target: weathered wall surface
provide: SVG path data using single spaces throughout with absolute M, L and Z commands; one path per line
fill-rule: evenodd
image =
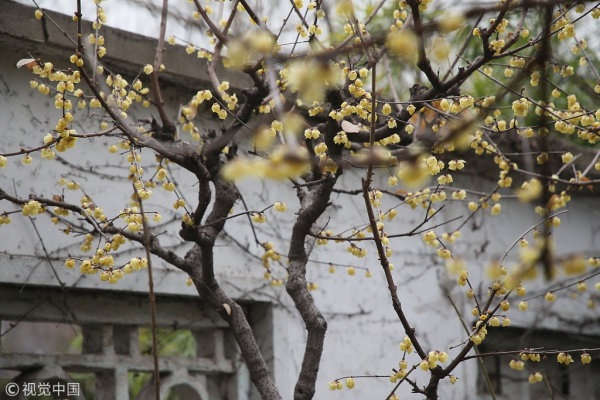
M 330 242 L 327 246 L 317 246 L 311 257 L 307 279 L 320 285 L 313 293 L 317 305 L 327 318 L 328 326 L 316 398 L 383 398 L 392 387 L 387 379 L 358 379 L 354 391 L 328 392 L 327 381 L 347 375 L 390 374 L 403 356 L 397 346 L 405 335 L 391 305 L 383 274 L 378 264 L 374 244 L 361 242 L 369 252 L 366 258 L 358 259 L 346 252 L 347 245 Z M 285 399 L 291 399 L 305 345 L 305 329 L 283 287 L 271 287 L 263 277 L 262 250 L 257 245 L 246 217 L 228 221 L 215 249 L 216 268 L 219 280 L 229 294 L 238 299 L 267 301 L 273 304 L 273 372 Z M 468 301 L 432 248 L 425 245 L 420 236 L 392 240 L 394 275 L 404 309 L 427 350 L 445 350 L 465 339 L 465 333 L 442 289 L 446 288 L 467 320 L 474 305 Z M 113 138 L 78 140 L 76 148 L 58 154 L 57 160 L 47 161 L 33 153 L 33 165 L 23 166 L 19 157 L 10 159 L 8 166 L 0 171 L 0 188 L 25 198 L 30 192 L 49 197 L 63 192 L 56 182 L 62 177 L 75 180 L 109 216 L 124 208 L 132 191 L 124 155 L 108 154 L 108 146 L 119 142 Z M 29 82 L 34 76 L 24 68 L 16 70 L 15 63 L 32 51 L 33 56 L 66 68 L 69 51 L 55 43 L 46 49 L 44 32 L 34 22 L 21 40 L 14 36 L 19 28 L 1 24 L 0 93 L 0 153 L 39 145 L 61 115 L 53 106 L 53 96 L 45 96 L 29 88 Z M 33 223 L 16 213 L 12 224 L 0 227 L 0 283 L 58 286 L 58 279 L 70 287 L 129 292 L 146 292 L 147 276 L 144 270 L 127 276 L 115 285 L 103 282 L 95 275 L 81 275 L 78 270 L 65 270 L 62 260 L 68 256 L 84 257 L 79 248 L 84 239 L 75 234 L 67 236 L 44 215 L 32 218 L 53 260 L 53 270 L 46 261 Z M 450 247 L 454 254 L 464 254 L 475 290 L 487 292 L 484 269 L 491 259 L 498 259 L 520 234 L 539 221 L 531 206 L 508 199 L 502 201 L 502 212 L 496 217 L 482 211 L 462 229 L 463 237 Z M 289 184 L 247 180 L 239 183 L 239 188 L 250 210 L 260 210 L 277 201 L 284 201 L 290 209 L 284 214 L 267 211 L 267 223 L 254 226 L 260 242 L 271 240 L 279 252 L 285 255 L 298 202 Z M 562 225 L 553 232 L 557 253 L 592 255 L 600 246 L 597 198 L 582 196 L 569 203 L 569 213 L 561 215 Z M 163 93 L 171 116 L 199 90 L 209 88 L 201 61 L 169 46 L 165 61 L 169 75 Z M 182 256 L 189 247 L 177 235 L 182 212 L 171 209 L 175 195 L 157 187 L 145 210 L 161 212 L 163 219 L 156 231 L 163 232 L 159 240 Z M 333 203 L 320 222 L 337 233 L 355 226 L 365 226 L 367 222 L 362 197 L 337 194 L 332 197 Z M 473 361 L 462 365 L 454 372 L 460 379 L 454 387 L 446 381 L 441 383 L 440 398 L 475 399 L 477 366 Z M 157 293 L 196 296 L 195 290 L 185 285 L 186 275 L 156 259 L 155 284 Z M 400 216 L 385 225 L 389 234 L 405 233 L 424 219 L 425 209 L 413 209 L 395 199 L 383 198 L 383 210 L 396 206 Z M 545 307 L 542 299 L 530 301 L 530 310 L 524 313 L 512 311 L 508 314 L 515 325 L 528 326 L 533 323 L 553 329 L 571 329 L 552 317 L 538 322 L 534 317 Z M 102 117 L 97 108 L 75 110 L 74 128 L 80 133 L 97 132 Z M 171 164 L 170 173 L 188 204 L 195 206 L 197 189 L 193 177 Z M 557 302 L 550 310 L 568 312 L 572 316 L 595 316 L 598 312 L 586 309 L 584 297 L 578 300 Z M 445 208 L 427 227 L 460 215 L 468 217 L 466 204 L 447 200 Z M 133 44 L 139 37 L 128 34 L 121 38 L 122 51 L 150 50 L 146 57 L 149 61 L 154 47 L 150 40 Z M 208 110 L 194 121 L 201 131 L 220 127 L 220 121 Z M 360 269 L 351 277 L 339 266 L 334 274 L 328 273 L 328 263 L 370 268 L 373 278 L 366 278 Z M 340 178 L 338 187 L 358 190 L 361 176 L 349 171 Z M 490 189 L 490 184 L 474 177 L 454 183 L 478 190 Z M 143 149 L 141 165 L 150 177 L 156 164 L 152 152 Z M 119 250 L 123 260 L 144 254 L 140 247 L 127 244 Z M 129 113 L 131 122 L 157 112 L 135 106 Z M 135 59 L 123 75 L 131 81 L 133 74 L 145 61 Z M 83 192 L 65 190 L 66 201 L 78 203 Z M 282 266 L 273 266 L 273 277 L 285 279 L 286 273 Z M 421 386 L 426 383 L 427 374 L 418 370 L 413 377 Z M 435 230 L 439 233 L 452 231 L 460 224 L 460 220 Z M 387 187 L 387 175 L 378 173 L 375 186 Z M 14 211 L 16 207 L 3 201 L 0 211 Z M 409 397 L 409 385 L 400 390 L 401 398 Z M 408 357 L 409 364 L 419 363 L 415 354 Z M 189 134 L 183 133 L 182 140 L 192 142 Z M 232 78 L 241 88 L 245 80 Z M 516 248 L 507 259 L 516 260 Z M 235 212 L 243 211 L 242 204 L 236 204 Z M 196 71 L 201 75 L 199 80 L 191 79 Z

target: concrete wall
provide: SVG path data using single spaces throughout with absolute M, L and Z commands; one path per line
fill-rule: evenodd
M 373 243 L 363 243 L 369 254 L 360 260 L 347 253 L 345 244 L 332 243 L 314 248 L 306 279 L 319 284 L 319 290 L 313 292 L 316 303 L 329 321 L 315 399 L 383 398 L 393 387 L 387 379 L 358 379 L 354 391 L 328 392 L 327 382 L 346 375 L 389 375 L 403 356 L 398 347 L 405 335 L 392 307 Z M 14 66 L 27 53 L 65 67 L 72 47 L 40 21 L 33 20 L 28 9 L 28 23 L 6 23 L 5 12 L 0 12 L 0 122 L 0 153 L 39 145 L 61 114 L 53 105 L 53 99 L 28 88 L 32 73 Z M 300 318 L 283 287 L 271 287 L 263 277 L 264 269 L 258 257 L 262 255 L 245 217 L 228 221 L 215 249 L 218 279 L 228 293 L 239 300 L 264 301 L 272 303 L 272 360 L 274 377 L 285 399 L 291 399 L 303 355 L 306 333 Z M 447 288 L 467 321 L 474 305 L 464 295 L 433 250 L 418 237 L 392 240 L 394 275 L 404 309 L 426 350 L 447 350 L 451 358 L 459 351 L 447 349 L 467 338 L 441 287 Z M 62 160 L 47 161 L 34 154 L 34 165 L 24 166 L 19 157 L 10 159 L 7 167 L 0 171 L 0 188 L 25 198 L 31 192 L 49 197 L 62 191 L 57 182 L 62 175 L 77 181 L 108 216 L 126 207 L 131 190 L 125 157 L 108 153 L 107 148 L 119 140 L 103 138 L 77 141 L 77 148 L 58 154 Z M 62 259 L 80 254 L 81 236 L 64 234 L 43 215 L 33 219 L 53 260 L 54 272 L 47 263 L 32 222 L 14 213 L 12 225 L 0 227 L 0 282 L 31 286 L 57 286 L 59 278 L 66 286 L 104 291 L 146 292 L 147 274 L 136 272 L 114 285 L 63 267 Z M 529 206 L 513 200 L 502 200 L 502 212 L 497 218 L 481 212 L 463 230 L 463 237 L 450 247 L 454 254 L 464 255 L 477 290 L 487 291 L 484 269 L 491 259 L 498 258 L 527 228 L 540 221 Z M 238 185 L 250 209 L 259 210 L 279 200 L 288 204 L 288 213 L 267 212 L 267 224 L 254 226 L 260 241 L 272 240 L 278 251 L 285 255 L 298 202 L 289 184 L 244 180 Z M 597 197 L 581 196 L 569 203 L 569 213 L 561 216 L 563 223 L 553 234 L 559 254 L 598 255 L 600 223 Z M 201 61 L 169 46 L 164 63 L 172 73 L 165 78 L 164 96 L 171 116 L 199 90 L 209 88 Z M 134 72 L 153 57 L 153 42 L 135 35 L 116 31 L 105 32 L 109 51 L 108 60 L 130 80 Z M 182 256 L 189 247 L 176 235 L 182 213 L 171 208 L 175 195 L 156 188 L 145 209 L 163 214 L 160 240 Z M 321 221 L 336 232 L 367 223 L 362 197 L 336 194 Z M 454 373 L 461 379 L 453 387 L 446 379 L 440 385 L 440 398 L 476 399 L 476 361 L 463 363 Z M 155 286 L 158 294 L 196 295 L 193 289 L 185 285 L 186 275 L 156 259 Z M 570 330 L 553 316 L 537 321 L 535 317 L 545 306 L 542 299 L 530 301 L 530 312 L 513 311 L 518 303 L 515 298 L 509 315 L 515 325 Z M 406 232 L 423 219 L 426 210 L 400 205 L 398 218 L 385 224 L 389 234 Z M 551 311 L 569 314 L 572 318 L 597 317 L 597 311 L 585 308 L 586 295 L 577 300 L 556 302 Z M 182 170 L 171 165 L 171 173 L 189 205 L 195 205 L 196 181 Z M 75 127 L 79 133 L 98 131 L 100 118 L 87 109 L 75 111 Z M 466 204 L 448 201 L 444 210 L 428 225 L 440 223 L 458 215 L 468 216 Z M 370 268 L 374 277 L 366 278 L 362 269 L 350 277 L 341 266 L 333 275 L 328 272 L 328 263 Z M 346 172 L 337 184 L 342 188 L 359 189 L 360 173 Z M 200 130 L 220 127 L 220 121 L 206 111 L 195 121 Z M 478 190 L 491 189 L 491 183 L 472 176 L 456 182 Z M 156 164 L 152 152 L 144 149 L 141 164 L 149 175 Z M 144 255 L 141 247 L 128 244 L 118 251 L 125 258 Z M 146 117 L 149 111 L 133 106 L 129 118 Z M 82 192 L 65 191 L 66 201 L 78 202 Z M 387 174 L 377 174 L 374 186 L 387 187 Z M 425 386 L 428 374 L 418 370 L 412 377 Z M 460 220 L 438 229 L 437 233 L 451 232 L 460 224 Z M 400 398 L 420 398 L 410 394 L 410 386 L 401 386 Z M 111 55 L 132 54 L 125 63 L 110 59 Z M 398 205 L 399 200 L 384 198 L 383 209 Z M 233 86 L 243 87 L 246 78 L 230 77 Z M 17 210 L 13 205 L 2 201 L 0 212 Z M 285 269 L 274 266 L 274 277 L 285 278 Z M 1 3 L 2 11 L 23 9 L 9 3 Z M 527 285 L 530 290 L 545 283 L 541 280 Z M 408 358 L 409 364 L 420 362 L 414 354 Z M 592 333 L 598 330 L 593 326 L 582 331 Z M 508 258 L 515 261 L 517 248 Z M 118 40 L 120 49 L 110 51 Z M 234 211 L 244 211 L 240 203 Z M 185 133 L 182 140 L 192 141 Z

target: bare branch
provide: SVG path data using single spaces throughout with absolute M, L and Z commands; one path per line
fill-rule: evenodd
M 165 110 L 159 83 L 158 76 L 162 62 L 162 58 L 165 42 L 164 40 L 165 36 L 168 11 L 168 0 L 163 0 L 161 16 L 160 29 L 156 54 L 154 62 L 153 71 L 150 75 L 151 86 L 154 97 L 154 103 L 158 111 L 163 124 L 162 129 L 162 133 L 174 137 L 176 132 L 175 125 L 170 118 Z

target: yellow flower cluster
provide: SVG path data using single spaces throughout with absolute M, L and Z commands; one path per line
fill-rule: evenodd
M 309 170 L 308 154 L 306 148 L 298 146 L 293 149 L 288 148 L 284 146 L 280 146 L 271 153 L 269 159 L 261 159 L 250 162 L 242 157 L 239 157 L 225 164 L 221 170 L 221 174 L 225 179 L 230 181 L 241 178 L 251 176 L 259 178 L 269 178 L 279 180 L 290 178 L 296 178 Z
M 403 351 L 407 352 L 409 355 L 414 350 L 412 342 L 409 337 L 405 337 L 399 346 L 400 350 Z
M 465 270 L 463 270 L 459 272 L 459 274 L 457 282 L 459 286 L 465 286 L 468 278 L 468 272 Z
M 12 221 L 9 215 L 5 214 L 0 214 L 0 226 L 4 224 L 8 224 L 12 223 Z
M 479 320 L 476 325 L 479 329 L 477 333 L 475 333 L 470 336 L 470 341 L 472 341 L 475 345 L 479 345 L 485 338 L 487 334 L 487 330 L 485 326 L 485 324 L 483 320 Z M 478 309 L 474 309 L 475 312 Z M 473 314 L 475 314 L 474 311 Z
M 319 236 L 323 236 L 332 237 L 333 235 L 333 231 L 331 230 L 326 230 L 328 231 L 323 231 L 319 232 Z M 326 239 L 318 238 L 316 242 L 318 246 L 319 245 L 324 245 L 328 243 L 328 239 Z
M 31 216 L 43 213 L 47 210 L 43 207 L 42 206 L 40 202 L 34 200 L 30 200 L 30 201 L 22 206 L 22 212 L 24 216 Z
M 320 131 L 317 129 L 306 129 L 304 132 L 304 134 L 305 138 L 310 139 L 318 139 L 320 136 Z
M 253 212 L 255 213 L 251 213 L 251 218 L 254 223 L 262 223 L 266 222 L 266 217 L 263 213 Z
M 173 208 L 176 209 L 182 208 L 185 207 L 186 204 L 184 199 L 180 198 L 181 199 L 177 199 L 173 204 Z
M 281 254 L 277 253 L 272 242 L 267 242 L 262 244 L 262 245 L 265 250 L 265 252 L 262 257 L 263 265 L 266 269 L 268 269 L 270 265 L 270 261 L 268 260 L 278 261 L 282 258 Z
M 212 106 L 211 109 L 211 110 L 219 116 L 219 118 L 223 120 L 227 118 L 227 112 L 225 109 L 221 109 L 221 108 L 220 104 L 215 102 Z
M 557 356 L 557 362 L 561 364 L 569 365 L 572 361 L 573 362 L 572 356 L 563 352 L 560 352 Z
M 528 379 L 528 382 L 532 384 L 540 382 L 543 380 L 543 376 L 540 372 L 536 372 L 536 373 L 530 375 Z
M 142 229 L 142 216 L 139 211 L 138 207 L 131 207 L 133 208 L 128 208 L 121 210 L 119 214 L 119 218 L 122 218 L 127 225 L 127 229 L 132 232 L 136 232 Z M 149 218 L 145 215 L 146 219 Z
M 530 103 L 529 102 L 526 98 L 522 98 L 518 100 L 515 100 L 512 104 L 512 109 L 514 112 L 515 116 L 519 116 L 524 117 L 526 116 L 529 110 Z
M 168 191 L 173 191 L 175 190 L 175 186 L 174 183 L 167 181 L 163 183 L 163 189 L 164 189 Z
M 427 244 L 435 247 L 439 246 L 439 242 L 436 235 L 434 231 L 430 230 L 423 234 L 423 241 Z
M 359 258 L 362 258 L 366 256 L 367 252 L 367 250 L 363 248 L 362 249 L 352 243 L 349 247 L 348 245 L 347 251 L 353 255 Z
M 276 202 L 274 205 L 274 209 L 279 212 L 283 212 L 287 211 L 287 206 L 285 203 L 281 202 Z

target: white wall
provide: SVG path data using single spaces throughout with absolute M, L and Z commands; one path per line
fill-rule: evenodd
M 382 271 L 378 264 L 374 244 L 363 243 L 370 253 L 365 259 L 357 259 L 346 252 L 346 245 L 333 243 L 315 248 L 310 260 L 369 267 L 374 275 L 369 280 L 360 269 L 352 278 L 340 267 L 332 276 L 325 265 L 309 263 L 307 279 L 320 285 L 313 294 L 317 305 L 328 320 L 328 329 L 315 398 L 383 398 L 392 387 L 387 379 L 358 379 L 354 391 L 329 393 L 326 382 L 345 375 L 388 374 L 397 367 L 402 355 L 397 346 L 405 335 L 392 307 Z M 249 249 L 244 251 L 224 235 L 217 242 L 215 259 L 219 280 L 231 295 L 240 299 L 268 300 L 274 304 L 274 327 L 275 377 L 285 399 L 291 399 L 303 354 L 305 329 L 283 287 L 272 287 L 262 277 L 265 268 L 254 257 L 263 254 L 255 244 L 246 218 L 228 221 L 224 230 Z M 391 246 L 394 251 L 391 261 L 396 267 L 393 273 L 403 306 L 426 350 L 446 350 L 453 356 L 459 349 L 448 351 L 466 337 L 452 308 L 440 289 L 440 285 L 447 285 L 466 319 L 473 304 L 464 297 L 464 289 L 457 286 L 431 247 L 427 247 L 419 237 L 395 239 Z M 78 139 L 77 147 L 59 155 L 73 165 L 105 174 L 116 174 L 115 180 L 99 180 L 99 176 L 34 156 L 34 165 L 24 166 L 18 157 L 10 159 L 8 166 L 0 171 L 0 188 L 25 198 L 30 192 L 49 197 L 62 191 L 56 184 L 61 175 L 73 178 L 109 216 L 125 207 L 131 190 L 124 157 L 107 153 L 107 149 L 116 139 Z M 24 69 L 16 70 L 15 65 L 23 51 L 11 48 L 4 51 L 0 63 L 0 120 L 3 126 L 0 136 L 0 153 L 39 145 L 60 116 L 60 111 L 54 109 L 53 99 L 28 88 L 33 75 Z M 531 206 L 505 199 L 500 216 L 493 217 L 487 212 L 474 218 L 482 229 L 472 232 L 465 227 L 462 238 L 450 247 L 454 254 L 465 254 L 472 280 L 477 283 L 490 259 L 499 257 L 521 233 L 539 221 Z M 47 264 L 32 224 L 27 218 L 13 214 L 13 224 L 0 227 L 0 251 L 18 255 L 36 254 L 37 258 L 0 256 L 0 281 L 32 285 L 57 285 L 54 274 Z M 248 180 L 238 183 L 250 209 L 261 209 L 276 201 L 286 202 L 290 210 L 283 214 L 267 211 L 267 224 L 256 226 L 260 241 L 274 241 L 278 251 L 285 254 L 298 204 L 290 185 Z M 600 247 L 600 220 L 597 214 L 597 197 L 581 197 L 569 204 L 569 213 L 561 216 L 563 224 L 553 232 L 559 254 L 581 253 L 588 256 Z M 68 286 L 114 290 L 147 291 L 146 273 L 134 273 L 115 285 L 100 281 L 98 276 L 81 275 L 77 270 L 66 270 L 61 261 L 54 261 L 58 277 Z M 332 199 L 335 204 L 323 216 L 321 224 L 331 218 L 328 228 L 338 232 L 367 222 L 362 197 L 335 194 Z M 79 249 L 83 239 L 75 235 L 65 236 L 43 215 L 33 219 L 44 238 L 44 244 L 53 257 L 81 256 Z M 474 399 L 476 364 L 472 361 L 460 366 L 454 374 L 461 378 L 454 387 L 446 379 L 440 385 L 440 398 Z M 196 294 L 185 284 L 186 275 L 156 259 L 155 282 L 157 293 Z M 385 225 L 389 234 L 406 232 L 423 219 L 424 209 L 411 210 L 405 205 L 398 207 L 399 217 Z M 161 212 L 164 222 L 183 214 L 170 208 L 175 196 L 157 187 L 145 210 Z M 164 91 L 171 114 L 196 91 L 206 87 L 170 87 Z M 196 189 L 193 178 L 177 167 L 171 169 L 189 205 L 195 206 Z M 100 121 L 87 110 L 75 110 L 74 128 L 80 133 L 97 131 Z M 177 246 L 177 253 L 183 255 L 188 247 L 177 235 L 178 221 L 164 225 L 165 234 L 160 236 L 162 244 Z M 523 313 L 514 310 L 519 301 L 513 301 L 509 315 L 515 325 L 528 325 L 541 305 L 540 301 L 530 301 L 530 311 Z M 576 315 L 597 315 L 596 311 L 587 310 L 583 296 L 579 300 L 558 302 L 552 308 Z M 460 215 L 467 216 L 466 204 L 447 201 L 446 208 L 430 225 Z M 339 180 L 339 188 L 359 189 L 359 175 L 348 171 Z M 206 114 L 195 121 L 201 130 L 221 125 L 212 115 Z M 123 246 L 124 258 L 144 255 L 140 246 Z M 154 162 L 152 153 L 144 149 L 142 165 L 150 175 Z M 78 203 L 82 192 L 65 191 L 66 201 Z M 428 374 L 418 370 L 413 377 L 422 386 L 426 384 Z M 399 393 L 402 398 L 420 398 L 410 394 L 410 386 L 404 384 Z M 148 111 L 135 108 L 130 113 L 130 119 L 148 115 Z M 490 188 L 490 183 L 474 181 L 464 180 L 469 186 Z M 0 212 L 16 210 L 15 206 L 5 201 L 0 204 Z M 386 187 L 387 176 L 378 175 L 374 186 Z M 396 205 L 398 200 L 384 198 L 384 209 Z M 477 257 L 474 252 L 489 241 L 485 254 Z M 285 278 L 285 271 L 275 266 L 274 275 Z M 552 319 L 545 326 L 564 329 Z M 420 362 L 414 354 L 408 358 L 409 364 Z M 447 230 L 452 231 L 460 222 L 453 222 Z M 516 248 L 509 258 L 515 260 Z M 242 211 L 242 205 L 236 205 L 235 210 Z
M 158 37 L 163 0 L 120 0 L 118 1 L 104 1 L 100 3 L 107 16 L 106 26 L 117 27 L 126 31 L 154 38 Z M 194 19 L 191 14 L 197 9 L 192 1 L 184 0 L 168 1 L 168 13 L 166 37 L 175 36 L 179 44 L 192 44 L 198 47 L 209 48 L 208 38 L 205 34 L 208 30 L 208 25 L 203 21 Z M 253 10 L 261 17 L 268 16 L 267 26 L 275 32 L 279 32 L 282 22 L 288 15 L 290 6 L 287 1 L 281 2 L 265 0 L 252 1 Z M 36 0 L 37 4 L 44 10 L 50 10 L 71 15 L 77 10 L 77 3 L 73 0 Z M 212 7 L 213 12 L 210 16 L 214 23 L 218 25 L 220 19 L 228 19 L 231 12 L 233 2 L 217 1 L 209 3 L 202 0 L 201 4 Z M 280 43 L 295 42 L 297 34 L 295 28 L 297 23 L 302 22 L 294 12 L 290 17 L 281 35 Z M 247 13 L 239 13 L 231 28 L 234 34 L 242 34 L 246 31 L 255 27 L 251 24 Z M 96 6 L 93 1 L 81 1 L 83 19 L 90 22 L 96 18 Z M 308 49 L 308 45 L 302 39 L 295 49 L 296 53 Z M 34 3 L 30 0 L 13 0 L 32 7 Z M 332 5 L 325 4 L 323 8 L 334 13 Z M 322 22 L 322 28 L 327 31 L 327 25 Z M 308 0 L 303 7 L 305 12 Z

